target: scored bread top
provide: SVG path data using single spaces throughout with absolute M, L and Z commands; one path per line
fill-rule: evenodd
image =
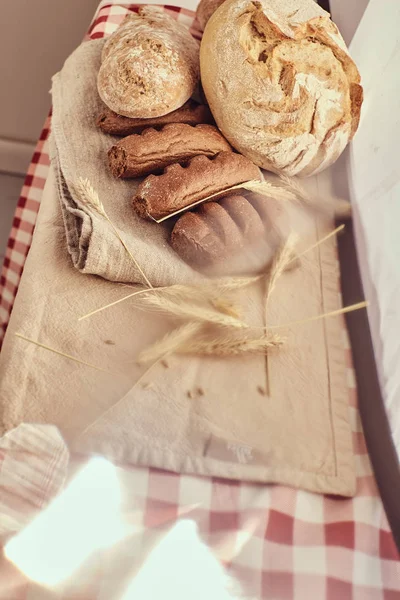
M 261 179 L 261 174 L 259 170 L 250 160 L 239 154 L 231 152 L 221 152 L 211 159 L 206 156 L 197 156 L 190 160 L 186 167 L 176 164 L 168 166 L 162 175 L 150 175 L 139 186 L 133 200 L 133 206 L 136 212 L 144 218 L 160 219 L 195 202 L 233 186 L 250 180 Z
M 221 151 L 231 151 L 231 147 L 216 127 L 211 125 L 201 124 L 195 126 L 179 123 L 171 123 L 158 130 L 151 128 L 145 129 L 141 134 L 135 134 L 125 137 L 108 151 L 110 169 L 115 177 L 137 177 L 161 171 L 170 164 L 186 162 L 197 155 L 213 156 Z
M 230 195 L 217 202 L 208 202 L 200 206 L 199 210 L 187 212 L 178 219 L 171 233 L 171 245 L 183 260 L 194 266 L 206 266 L 221 262 L 241 251 L 244 246 L 255 244 L 269 232 L 270 228 L 269 218 L 265 219 L 259 214 L 249 198 L 239 195 Z
M 307 176 L 318 172 L 336 160 L 357 129 L 362 101 L 362 90 L 358 71 L 337 28 L 330 19 L 328 14 L 312 0 L 226 0 L 211 17 L 205 29 L 200 54 L 202 84 L 213 115 L 219 128 L 234 148 L 243 153 L 261 167 L 279 173 Z

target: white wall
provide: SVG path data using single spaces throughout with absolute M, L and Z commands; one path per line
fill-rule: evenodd
M 51 76 L 61 67 L 65 59 L 80 42 L 90 23 L 100 0 L 3 0 L 1 5 L 0 66 L 0 169 L 12 170 L 9 165 L 13 154 L 18 155 L 18 149 L 24 154 L 29 154 L 32 144 L 37 140 L 50 105 L 49 93 Z M 24 145 L 8 144 L 9 140 L 26 143 Z
M 365 10 L 370 0 L 330 0 L 330 10 L 333 21 L 337 24 L 347 45 L 349 45 Z M 384 10 L 384 1 L 382 4 L 382 10 Z

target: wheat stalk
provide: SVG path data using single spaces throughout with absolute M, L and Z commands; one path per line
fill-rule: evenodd
M 93 187 L 88 179 L 80 177 L 71 185 L 76 195 L 90 208 L 95 211 L 104 218 L 105 218 L 112 228 L 116 236 L 123 246 L 132 261 L 140 273 L 145 283 L 149 288 L 153 287 L 140 265 L 131 252 L 116 226 L 114 224 L 108 216 L 96 190 Z
M 19 333 L 15 333 L 15 336 L 25 341 L 47 350 L 51 352 L 78 363 L 92 368 L 105 373 L 113 374 L 95 365 L 82 360 L 78 358 L 53 348 L 45 344 L 39 342 L 35 340 L 29 338 Z
M 220 283 L 218 281 L 207 283 L 201 286 L 174 285 L 148 289 L 147 288 L 133 292 L 77 318 L 81 321 L 133 297 L 140 295 L 151 293 L 159 293 L 177 301 L 185 301 L 192 300 L 198 303 L 199 301 L 215 303 L 217 309 L 218 301 L 223 308 L 222 312 L 228 310 L 228 301 L 218 296 L 218 291 L 231 291 L 251 284 L 260 279 L 260 277 L 253 277 L 249 278 L 234 278 L 230 284 L 229 281 Z
M 242 187 L 252 192 L 272 198 L 276 200 L 300 202 L 307 207 L 320 212 L 329 213 L 333 212 L 337 217 L 349 217 L 351 214 L 351 204 L 346 200 L 329 196 L 326 197 L 324 202 L 319 201 L 308 193 L 295 178 L 288 177 L 282 173 L 279 177 L 283 185 L 275 185 L 268 181 L 251 181 L 243 183 Z
M 79 317 L 77 321 L 81 321 L 98 313 L 108 308 L 116 305 L 124 301 L 137 295 L 138 295 L 150 292 L 148 288 L 134 292 L 119 299 L 99 308 Z
M 223 327 L 244 328 L 248 328 L 247 324 L 229 315 L 224 314 L 203 306 L 188 303 L 182 298 L 176 302 L 165 296 L 154 294 L 148 294 L 143 296 L 143 301 L 149 306 L 154 308 L 160 312 L 170 314 L 182 319 L 188 319 L 208 323 L 212 323 Z
M 237 319 L 241 318 L 240 317 L 240 313 L 237 307 L 228 299 L 219 297 L 211 300 L 211 305 L 219 311 L 219 312 Z
M 252 285 L 257 282 L 264 276 L 259 275 L 258 276 L 244 277 L 229 277 L 215 280 L 211 280 L 209 283 L 205 284 L 209 286 L 213 289 L 217 288 L 221 292 L 227 291 L 231 291 L 242 288 Z
M 216 298 L 220 298 L 220 293 L 227 292 L 246 287 L 251 285 L 259 280 L 262 276 L 254 276 L 250 277 L 236 277 L 211 280 L 204 281 L 200 284 L 194 286 L 179 284 L 157 288 L 152 288 L 156 291 L 161 291 L 166 295 L 172 298 L 175 297 L 180 300 L 184 299 L 203 300 L 211 301 Z
M 160 293 L 161 292 L 176 298 L 181 299 L 182 297 L 199 299 L 199 288 L 187 286 L 173 285 L 175 286 L 170 286 L 147 289 L 147 288 L 130 293 L 117 300 L 102 306 L 88 313 L 79 317 L 77 321 L 81 321 L 120 303 L 138 295 L 146 294 L 152 292 Z M 126 286 L 130 288 L 134 286 Z
M 204 337 L 206 338 L 192 338 L 175 349 L 176 352 L 182 354 L 208 355 L 217 356 L 237 356 L 245 354 L 264 354 L 269 349 L 278 347 L 284 342 L 280 336 L 268 334 L 254 337 L 248 336 L 239 338 L 229 334 L 224 336 L 221 335 L 214 338 Z
M 297 255 L 294 252 L 294 247 L 297 237 L 294 233 L 291 233 L 282 247 L 274 259 L 270 270 L 266 278 L 264 298 L 264 325 L 267 326 L 268 318 L 268 307 L 269 301 L 278 280 L 286 269 L 293 261 L 297 259 Z M 269 365 L 268 354 L 266 350 L 265 355 L 266 392 L 269 397 L 271 395 Z
M 166 286 L 150 289 L 155 292 L 161 292 L 171 297 L 175 297 L 179 299 L 194 299 L 198 301 L 200 298 L 212 300 L 218 296 L 217 291 L 222 292 L 227 292 L 246 287 L 255 283 L 261 279 L 262 275 L 258 276 L 246 277 L 230 277 L 206 281 L 200 285 L 192 286 L 178 284 L 170 286 Z M 151 291 L 146 289 L 133 292 L 117 300 L 102 306 L 86 314 L 79 317 L 77 321 L 81 321 L 133 297 Z M 129 288 L 134 286 L 125 286 Z
M 216 296 L 215 288 L 212 288 L 208 286 L 191 286 L 179 284 L 168 286 L 157 288 L 152 288 L 155 293 L 161 292 L 161 295 L 166 297 L 173 301 L 181 302 L 192 301 L 197 303 L 210 300 Z
M 315 211 L 331 214 L 332 212 L 339 217 L 347 217 L 351 216 L 351 204 L 346 200 L 330 196 L 326 196 L 322 202 L 308 193 L 301 185 L 296 178 L 291 178 L 281 173 L 280 179 L 286 188 L 292 192 L 295 198 L 305 206 Z
M 153 292 L 158 293 L 162 292 L 164 294 L 171 297 L 172 299 L 183 300 L 192 299 L 198 301 L 204 294 L 205 289 L 194 286 L 172 285 L 174 286 L 167 286 L 148 289 L 147 288 L 130 293 L 117 300 L 102 306 L 86 314 L 79 317 L 77 321 L 81 321 L 100 312 L 136 296 Z M 130 288 L 134 286 L 126 286 Z
M 334 236 L 335 236 L 345 228 L 345 227 L 344 223 L 338 227 L 310 246 L 301 252 L 296 254 L 289 262 L 288 265 L 289 265 L 294 261 L 298 260 L 299 258 L 303 256 L 307 253 L 320 246 L 320 245 L 328 240 Z
M 149 347 L 144 350 L 139 354 L 138 363 L 142 364 L 154 361 L 165 357 L 174 352 L 179 347 L 200 332 L 200 331 L 204 325 L 198 322 L 188 322 L 168 333 L 162 338 Z
M 328 318 L 344 314 L 365 308 L 369 306 L 368 301 L 363 301 L 358 303 L 341 308 L 330 312 L 324 313 L 307 318 L 286 323 L 285 324 L 268 326 L 268 329 L 274 329 L 292 327 L 290 326 L 305 324 L 322 319 Z
M 254 180 L 241 184 L 243 188 L 249 191 L 278 200 L 289 201 L 297 201 L 297 196 L 295 192 L 290 190 L 283 186 L 278 186 L 273 184 L 266 180 L 262 181 Z
M 265 319 L 267 319 L 267 309 L 270 298 L 276 286 L 278 280 L 291 262 L 297 258 L 297 255 L 294 256 L 294 247 L 298 239 L 297 235 L 291 232 L 286 241 L 274 259 L 267 281 L 265 293 L 264 307 L 265 313 Z

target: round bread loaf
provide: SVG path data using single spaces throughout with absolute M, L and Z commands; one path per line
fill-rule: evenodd
M 215 11 L 225 0 L 200 0 L 199 4 L 196 11 L 196 16 L 202 31 L 204 29 L 208 21 L 211 16 Z
M 202 85 L 210 107 L 218 126 L 231 145 L 262 168 L 278 173 L 305 176 L 314 174 L 332 164 L 340 155 L 358 127 L 363 94 L 358 71 L 337 28 L 330 19 L 328 14 L 312 0 L 225 0 L 208 21 L 201 44 L 200 57 Z
M 145 118 L 160 117 L 181 107 L 193 94 L 199 79 L 199 44 L 190 34 L 188 29 L 157 7 L 148 6 L 139 9 L 138 14 L 133 13 L 126 18 L 117 31 L 108 38 L 103 47 L 102 62 L 98 76 L 98 89 L 100 97 L 109 108 L 117 114 L 132 118 Z

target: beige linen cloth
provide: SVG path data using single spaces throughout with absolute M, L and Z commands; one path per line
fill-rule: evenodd
M 114 182 L 102 164 L 111 140 L 93 127 L 98 105 L 94 85 L 101 43 L 88 41 L 74 53 L 54 82 L 54 132 L 58 155 L 46 184 L 34 237 L 0 358 L 0 434 L 23 422 L 56 424 L 72 451 L 102 454 L 110 459 L 177 471 L 259 482 L 276 482 L 325 493 L 354 495 L 355 483 L 351 431 L 348 418 L 349 395 L 346 365 L 346 335 L 342 318 L 337 317 L 285 328 L 286 346 L 268 356 L 224 359 L 171 356 L 167 368 L 159 362 L 147 373 L 134 362 L 138 353 L 174 326 L 171 321 L 127 301 L 79 322 L 77 318 L 130 292 L 119 284 L 79 272 L 94 272 L 112 280 L 131 280 L 135 275 L 123 249 L 105 221 L 82 209 L 66 189 L 62 189 L 63 221 L 57 190 L 62 184 L 61 174 L 53 171 L 60 165 L 67 186 L 77 175 L 91 179 L 111 217 L 122 233 L 154 284 L 188 281 L 195 273 L 177 259 L 167 245 L 165 228 L 137 220 L 129 208 L 132 183 Z M 301 267 L 283 274 L 268 305 L 270 324 L 289 323 L 341 307 L 335 241 L 331 239 L 303 257 Z M 258 326 L 264 324 L 260 287 L 241 292 L 249 323 Z M 99 371 L 48 351 L 14 336 L 18 333 L 104 369 Z M 333 227 L 313 219 L 302 245 L 306 248 Z M 324 191 L 330 181 L 322 176 L 306 184 Z M 66 228 L 74 266 L 68 253 L 65 235 Z

